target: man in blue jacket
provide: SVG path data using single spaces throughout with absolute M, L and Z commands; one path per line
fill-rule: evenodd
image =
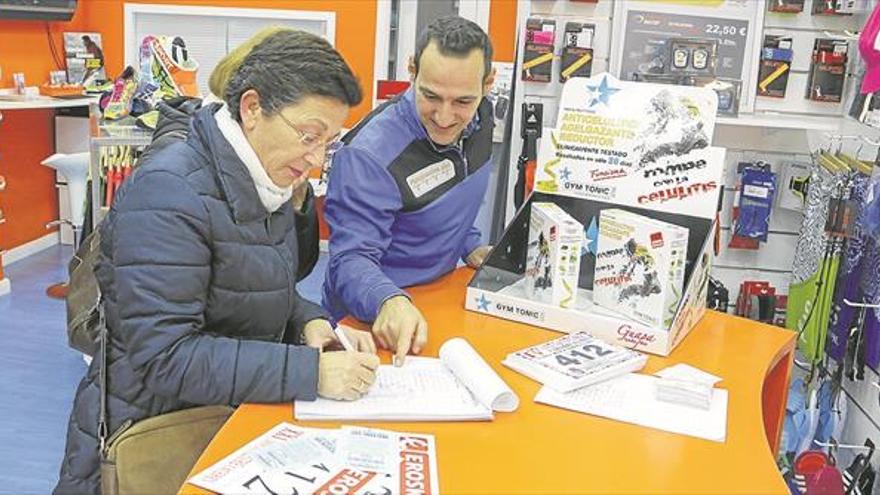
M 330 258 L 323 289 L 323 304 L 335 320 L 349 314 L 363 321 L 373 321 L 372 330 L 379 346 L 395 351 L 394 363 L 399 365 L 410 350 L 418 354 L 427 341 L 427 322 L 400 287 L 427 283 L 454 269 L 459 259 L 477 268 L 490 250 L 480 243 L 480 231 L 473 225 L 489 182 L 493 123 L 490 102 L 485 98 L 494 80 L 491 41 L 477 24 L 456 16 L 437 19 L 420 34 L 415 53 L 409 64 L 412 84 L 408 91 L 370 113 L 345 138 L 346 146 L 335 154 L 327 192 L 325 214 L 330 230 Z

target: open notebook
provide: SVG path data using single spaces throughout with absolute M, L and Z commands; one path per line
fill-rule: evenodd
M 401 368 L 381 364 L 378 370 L 376 381 L 365 396 L 355 401 L 341 401 L 319 398 L 314 401 L 295 401 L 295 418 L 299 420 L 434 421 L 491 420 L 495 411 L 510 412 L 516 409 L 519 403 L 518 397 L 473 348 L 468 342 L 461 338 L 454 338 L 444 343 L 439 352 L 440 358 L 408 357 Z

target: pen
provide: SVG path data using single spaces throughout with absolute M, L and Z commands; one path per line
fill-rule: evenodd
M 340 343 L 346 351 L 356 351 L 356 350 L 347 337 L 341 326 L 333 326 L 333 331 L 337 338 Z

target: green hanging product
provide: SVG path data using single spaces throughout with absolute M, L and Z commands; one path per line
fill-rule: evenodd
M 837 209 L 848 194 L 845 184 L 849 173 L 822 162 L 824 156 L 819 156 L 820 163 L 815 165 L 811 174 L 803 221 L 792 270 L 792 281 L 789 292 L 786 327 L 799 333 L 798 348 L 812 363 L 818 362 L 824 354 L 825 345 L 837 271 L 839 265 L 842 246 L 838 239 L 832 236 L 826 228 L 830 214 L 835 214 Z

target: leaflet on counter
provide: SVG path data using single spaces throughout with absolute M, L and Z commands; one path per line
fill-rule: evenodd
M 331 430 L 299 427 L 288 423 L 282 423 L 190 479 L 190 483 L 222 494 L 243 493 L 287 494 L 292 493 L 325 493 L 363 495 L 374 493 L 439 494 L 439 478 L 437 468 L 435 443 L 433 435 L 417 433 L 401 433 L 392 431 L 357 427 L 346 427 Z

